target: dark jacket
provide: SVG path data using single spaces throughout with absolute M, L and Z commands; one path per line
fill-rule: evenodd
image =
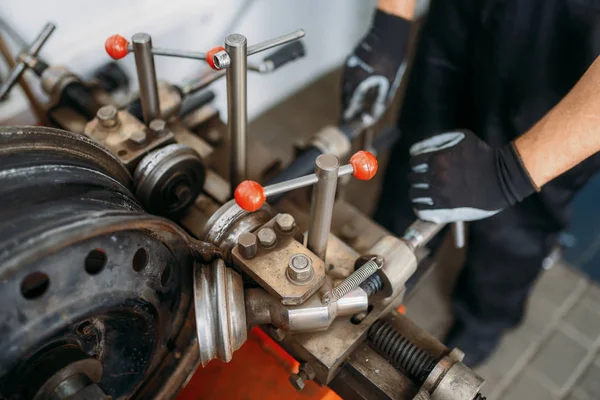
M 431 0 L 430 11 L 423 28 L 414 62 L 412 66 L 399 124 L 404 136 L 403 144 L 396 148 L 396 156 L 406 157 L 409 144 L 442 131 L 460 128 L 470 129 L 492 146 L 503 146 L 524 133 L 549 110 L 561 100 L 568 92 L 600 53 L 600 0 Z M 545 210 L 547 229 L 562 229 L 567 221 L 567 206 L 573 195 L 600 166 L 600 157 L 596 155 L 548 184 L 530 203 Z

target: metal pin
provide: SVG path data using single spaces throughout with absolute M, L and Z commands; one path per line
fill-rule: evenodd
M 245 36 L 238 34 L 229 34 L 225 40 L 225 48 L 231 59 L 231 64 L 227 70 L 226 76 L 227 84 L 228 116 L 228 130 L 231 146 L 230 156 L 231 158 L 231 187 L 236 188 L 240 183 L 246 179 L 247 173 L 246 143 L 247 129 L 247 40 Z
M 463 221 L 457 221 L 452 224 L 452 230 L 454 241 L 455 247 L 459 249 L 463 248 L 465 245 L 465 225 Z
M 247 55 L 249 56 L 269 49 L 301 38 L 305 36 L 304 30 L 300 29 L 293 32 L 274 38 L 270 39 L 248 47 L 247 51 Z
M 149 124 L 152 120 L 160 118 L 160 110 L 157 81 L 154 63 L 154 58 L 152 52 L 152 41 L 150 35 L 143 33 L 136 33 L 132 38 L 133 49 L 135 56 L 136 65 L 139 84 L 140 97 L 144 122 L 145 124 Z
M 315 173 L 318 179 L 313 189 L 307 243 L 307 247 L 321 259 L 325 261 L 328 239 L 330 231 L 334 203 L 338 177 L 339 161 L 337 157 L 331 154 L 324 154 L 317 157 Z
M 305 176 L 274 184 L 264 187 L 264 192 L 266 197 L 272 196 L 315 184 L 319 179 L 316 174 L 312 174 Z M 353 174 L 354 170 L 351 164 L 342 165 L 338 170 L 337 177 L 340 177 Z

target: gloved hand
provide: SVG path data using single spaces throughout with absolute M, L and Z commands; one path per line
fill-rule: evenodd
M 346 122 L 351 120 L 363 112 L 367 112 L 375 119 L 379 118 L 392 100 L 400 82 L 404 69 L 403 62 L 406 44 L 410 28 L 410 22 L 400 17 L 377 10 L 374 17 L 371 29 L 358 45 L 346 61 L 342 82 L 342 120 Z M 372 89 L 375 97 L 370 108 L 365 110 L 365 103 L 370 100 L 366 97 L 370 95 Z
M 410 189 L 409 194 L 417 215 L 421 219 L 437 223 L 446 223 L 458 221 L 471 221 L 489 217 L 522 200 L 537 190 L 524 167 L 518 153 L 512 143 L 499 149 L 492 148 L 470 131 L 460 131 L 440 134 L 414 144 L 410 150 L 411 158 L 410 162 L 412 171 L 409 175 Z

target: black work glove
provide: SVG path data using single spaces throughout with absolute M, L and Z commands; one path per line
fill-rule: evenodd
M 374 17 L 371 29 L 358 45 L 346 61 L 342 81 L 342 120 L 348 122 L 364 112 L 377 119 L 382 115 L 394 96 L 405 68 L 403 62 L 406 44 L 410 29 L 410 22 L 402 18 L 377 10 Z
M 499 149 L 492 148 L 470 131 L 443 133 L 414 144 L 411 149 L 410 197 L 417 215 L 421 219 L 437 223 L 446 223 L 458 221 L 471 221 L 489 217 L 518 202 L 537 191 L 521 161 L 520 157 L 512 143 Z

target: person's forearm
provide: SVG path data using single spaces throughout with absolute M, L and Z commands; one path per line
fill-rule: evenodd
M 417 0 L 378 0 L 377 4 L 377 8 L 384 12 L 404 18 L 404 19 L 412 21 L 414 18 Z
M 538 188 L 575 166 L 600 150 L 600 58 L 598 58 L 588 70 L 567 96 L 525 134 L 515 140 L 515 146 L 530 177 Z

